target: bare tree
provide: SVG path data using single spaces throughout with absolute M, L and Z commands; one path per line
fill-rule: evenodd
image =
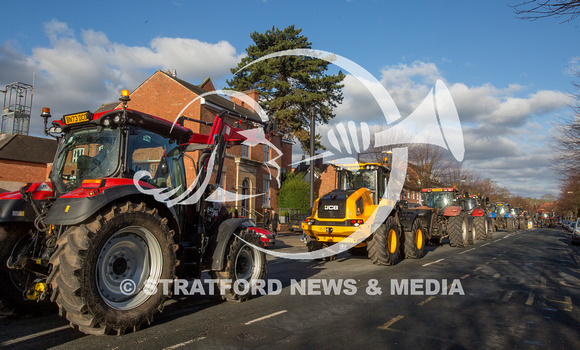
M 553 17 L 565 19 L 561 23 L 567 22 L 571 21 L 580 15 L 580 0 L 527 0 L 515 5 L 510 5 L 514 10 L 518 18 L 526 20 L 536 20 L 540 18 Z

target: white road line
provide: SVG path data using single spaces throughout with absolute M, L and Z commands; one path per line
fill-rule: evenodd
M 172 350 L 185 346 L 194 342 L 196 342 L 205 339 L 205 337 L 201 337 L 194 339 L 181 343 L 165 348 L 163 349 L 166 350 Z
M 249 325 L 263 320 L 266 319 L 282 314 L 287 312 L 287 310 L 283 310 L 276 312 L 256 319 L 255 319 L 245 323 L 245 325 Z
M 8 346 L 14 344 L 24 341 L 32 339 L 52 333 L 67 329 L 72 329 L 70 325 L 66 325 L 61 327 L 52 329 L 45 331 L 36 333 L 22 337 L 7 341 L 0 343 L 0 347 Z
M 477 248 L 473 248 L 468 250 L 462 251 L 461 253 L 457 253 L 460 254 L 458 255 L 463 254 L 476 249 Z
M 438 260 L 437 260 L 433 262 L 427 263 L 421 266 L 426 266 L 437 263 L 446 259 L 440 259 Z
M 497 242 L 503 239 L 504 238 L 500 238 L 500 239 L 495 240 L 492 242 Z
M 490 244 L 491 243 L 486 243 L 482 245 L 481 246 L 481 247 L 485 246 Z

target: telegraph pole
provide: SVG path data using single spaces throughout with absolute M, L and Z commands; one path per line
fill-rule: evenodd
M 314 166 L 315 144 L 315 127 L 314 108 L 312 105 L 310 108 L 310 124 L 311 122 L 310 129 L 311 129 L 310 134 L 310 206 L 312 209 L 315 198 L 314 197 L 314 184 L 315 180 L 314 171 Z

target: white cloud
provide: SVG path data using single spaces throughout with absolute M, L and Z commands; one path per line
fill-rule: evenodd
M 102 32 L 91 30 L 82 30 L 79 35 L 65 23 L 55 20 L 45 23 L 45 32 L 50 41 L 50 47 L 38 47 L 34 50 L 37 62 L 34 102 L 32 113 L 38 115 L 41 107 L 48 106 L 53 107 L 53 115 L 60 115 L 80 110 L 95 109 L 103 103 L 116 100 L 120 89 L 134 89 L 156 70 L 176 69 L 178 77 L 193 83 L 202 81 L 209 76 L 216 81 L 230 75 L 229 69 L 236 66 L 243 54 L 238 54 L 233 46 L 226 41 L 210 43 L 188 38 L 172 38 L 160 37 L 152 39 L 149 46 L 130 46 L 113 42 Z M 5 43 L 0 48 L 0 86 L 17 80 L 31 83 L 34 64 L 34 55 L 29 57 L 14 49 L 12 45 Z M 42 134 L 40 118 L 32 117 L 31 134 Z
M 464 133 L 465 153 L 465 166 L 484 177 L 490 177 L 516 194 L 540 196 L 546 193 L 556 194 L 557 186 L 549 161 L 548 135 L 545 127 L 556 112 L 565 112 L 568 105 L 573 102 L 569 95 L 560 91 L 543 90 L 531 91 L 531 87 L 515 83 L 504 87 L 497 87 L 490 83 L 479 86 L 469 86 L 463 83 L 447 84 L 457 109 Z M 399 64 L 387 67 L 381 71 L 380 82 L 387 90 L 395 102 L 403 118 L 407 117 L 423 101 L 438 79 L 446 80 L 435 64 L 416 61 L 409 65 Z M 328 149 L 332 148 L 325 135 L 340 122 L 345 123 L 351 120 L 357 123 L 368 122 L 373 130 L 388 128 L 377 104 L 367 90 L 351 76 L 345 78 L 344 99 L 343 104 L 336 109 L 337 117 L 328 125 L 318 127 L 317 132 L 322 134 L 322 142 Z

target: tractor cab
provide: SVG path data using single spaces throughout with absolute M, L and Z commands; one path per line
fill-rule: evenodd
M 387 182 L 389 175 L 389 169 L 378 163 L 358 163 L 360 164 L 344 165 L 338 166 L 336 169 L 336 188 L 344 191 L 349 190 L 357 190 L 361 188 L 366 188 L 371 192 L 374 203 L 377 204 L 382 197 L 387 186 Z
M 450 206 L 455 205 L 457 189 L 455 188 L 431 188 L 427 189 L 422 189 L 422 203 L 430 208 L 434 208 L 439 209 L 439 212 L 441 212 L 446 208 Z

